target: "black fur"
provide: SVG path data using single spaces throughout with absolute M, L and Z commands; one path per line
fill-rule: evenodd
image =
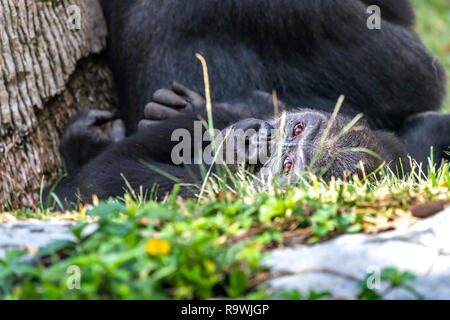
M 367 4 L 357 0 L 277 0 L 210 0 L 206 1 L 184 0 L 104 0 L 110 35 L 109 47 L 121 98 L 122 113 L 128 129 L 134 131 L 139 120 L 143 118 L 142 107 L 152 99 L 152 93 L 176 80 L 197 92 L 204 92 L 201 66 L 193 56 L 198 52 L 206 58 L 210 73 L 213 101 L 224 101 L 252 90 L 272 91 L 276 89 L 281 100 L 291 107 L 311 107 L 330 111 L 341 93 L 346 96 L 343 112 L 353 115 L 360 112 L 365 113 L 373 127 L 399 130 L 406 116 L 425 111 L 438 110 L 444 95 L 444 69 L 423 45 L 414 32 L 403 26 L 412 24 L 410 1 L 374 1 L 382 7 L 382 16 L 389 19 L 383 21 L 381 30 L 368 30 L 367 25 Z
M 419 163 L 423 163 L 425 168 L 428 165 L 428 157 L 432 154 L 434 162 L 438 165 L 440 164 L 441 160 L 450 160 L 450 114 L 441 114 L 434 112 L 426 112 L 415 115 L 408 118 L 405 123 L 402 130 L 401 135 L 406 143 L 406 149 L 410 151 L 411 156 Z M 433 147 L 433 151 L 431 154 L 431 147 Z
M 102 4 L 108 24 L 110 58 L 120 97 L 122 117 L 130 135 L 136 131 L 140 120 L 144 118 L 144 106 L 155 99 L 154 92 L 169 85 L 174 80 L 180 81 L 195 92 L 202 92 L 204 88 L 201 65 L 193 55 L 200 52 L 207 60 L 210 76 L 213 101 L 218 102 L 214 108 L 215 127 L 221 129 L 246 118 L 268 119 L 274 114 L 270 98 L 252 93 L 253 89 L 270 92 L 275 89 L 288 112 L 304 107 L 331 113 L 341 93 L 346 97 L 342 110 L 342 115 L 352 117 L 362 112 L 373 130 L 389 130 L 410 139 L 411 135 L 403 129 L 405 119 L 417 113 L 438 110 L 445 94 L 445 72 L 438 60 L 429 53 L 412 29 L 415 20 L 410 1 L 367 0 L 225 0 L 103 0 Z M 154 123 L 151 127 L 114 144 L 82 167 L 80 172 L 57 188 L 56 193 L 72 201 L 77 188 L 84 200 L 89 200 L 91 193 L 103 198 L 122 194 L 124 187 L 122 173 L 135 189 L 141 186 L 148 188 L 157 183 L 161 192 L 168 192 L 174 183 L 149 169 L 142 162 L 149 163 L 189 182 L 196 182 L 188 172 L 198 173 L 198 167 L 194 166 L 188 170 L 171 164 L 170 154 L 174 143 L 169 141 L 173 129 L 192 127 L 193 122 L 202 111 L 194 110 Z M 393 134 L 376 131 L 368 143 L 388 159 L 404 150 L 400 140 L 392 138 L 392 143 L 385 143 Z M 381 30 L 369 30 L 366 25 L 367 17 L 366 9 L 370 3 L 381 6 L 383 20 Z M 428 148 L 430 141 L 426 141 L 426 146 L 406 143 L 409 152 L 416 153 L 416 148 Z M 429 136 L 434 144 L 432 130 L 422 130 L 420 124 L 412 123 L 415 129 Z

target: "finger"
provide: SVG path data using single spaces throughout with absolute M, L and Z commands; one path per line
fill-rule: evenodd
M 153 95 L 152 100 L 157 103 L 166 106 L 174 108 L 179 109 L 186 107 L 187 103 L 186 100 L 181 97 L 172 91 L 165 89 L 161 89 L 156 91 Z
M 142 131 L 152 126 L 157 123 L 159 123 L 159 121 L 145 120 L 141 120 L 138 124 L 138 131 Z
M 157 103 L 152 103 L 146 104 L 144 111 L 144 115 L 146 119 L 155 120 L 161 120 L 176 116 L 180 114 L 181 113 L 173 109 L 162 105 Z
M 191 98 L 192 99 L 203 99 L 203 97 L 196 92 L 191 90 L 177 82 L 173 82 L 172 85 L 172 91 L 180 95 Z
M 183 96 L 188 96 L 191 91 L 184 86 L 177 82 L 173 82 L 172 85 L 172 90 L 176 93 Z

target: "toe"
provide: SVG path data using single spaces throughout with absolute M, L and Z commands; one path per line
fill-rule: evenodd
M 99 125 L 107 122 L 113 119 L 114 115 L 113 113 L 109 111 L 103 110 L 90 109 L 88 112 L 88 116 L 85 123 L 91 126 L 94 125 Z
M 202 107 L 205 103 L 205 99 L 198 93 L 189 89 L 186 87 L 182 85 L 177 82 L 173 82 L 172 87 L 173 92 L 177 93 L 178 95 L 183 96 L 188 103 L 192 104 L 194 108 Z
M 110 134 L 111 139 L 115 142 L 116 142 L 120 141 L 124 139 L 126 135 L 126 129 L 123 120 L 119 119 L 117 120 L 115 120 L 112 124 L 112 128 Z
M 172 90 L 176 93 L 183 96 L 189 96 L 189 95 L 192 91 L 188 89 L 184 86 L 177 82 L 173 82 L 172 85 Z

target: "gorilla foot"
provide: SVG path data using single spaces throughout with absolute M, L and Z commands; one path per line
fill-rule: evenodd
M 62 138 L 62 143 L 75 137 L 85 136 L 97 140 L 101 140 L 111 142 L 117 142 L 125 138 L 126 131 L 123 121 L 119 119 L 114 119 L 114 114 L 110 111 L 91 109 L 86 109 L 80 111 L 70 119 L 64 131 Z
M 119 119 L 114 119 L 114 114 L 108 111 L 91 109 L 86 109 L 79 112 L 71 118 L 62 135 L 60 151 L 62 156 L 66 162 L 67 170 L 71 172 L 75 171 L 80 167 L 95 157 L 112 143 L 118 142 L 124 139 L 126 132 L 124 122 Z

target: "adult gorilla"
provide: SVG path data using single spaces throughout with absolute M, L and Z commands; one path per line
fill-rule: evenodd
M 318 136 L 326 130 L 327 122 L 339 96 L 343 94 L 346 98 L 341 113 L 331 130 L 335 135 L 358 113 L 365 114 L 365 121 L 358 122 L 359 132 L 354 131 L 338 141 L 344 147 L 368 148 L 380 154 L 385 161 L 392 161 L 409 153 L 415 155 L 434 146 L 438 157 L 442 157 L 449 143 L 450 119 L 445 115 L 434 114 L 407 119 L 419 113 L 438 110 L 445 94 L 445 73 L 438 60 L 429 53 L 413 30 L 414 16 L 409 0 L 367 0 L 227 0 L 103 0 L 103 5 L 109 29 L 109 52 L 120 98 L 121 112 L 129 137 L 120 142 L 124 130 L 117 120 L 109 135 L 95 133 L 92 127 L 111 116 L 97 111 L 83 111 L 71 121 L 63 137 L 62 153 L 69 165 L 70 176 L 57 187 L 56 194 L 73 202 L 76 198 L 75 194 L 86 202 L 93 193 L 102 198 L 123 194 L 123 175 L 134 188 L 149 188 L 157 182 L 160 196 L 170 190 L 174 183 L 142 163 L 147 162 L 184 180 L 191 181 L 191 173 L 198 174 L 198 167 L 175 166 L 170 156 L 175 143 L 170 141 L 172 131 L 177 128 L 193 129 L 193 122 L 203 111 L 204 101 L 196 92 L 203 92 L 202 67 L 194 57 L 196 53 L 202 54 L 208 63 L 212 92 L 215 127 L 221 130 L 244 119 L 244 129 L 276 126 L 270 97 L 263 93 L 276 90 L 283 105 L 288 112 L 288 129 L 294 129 L 301 125 L 305 136 L 291 141 L 297 147 L 285 151 L 293 155 L 280 160 L 286 165 L 292 166 L 301 153 L 303 169 L 311 157 L 317 147 Z M 337 158 L 323 157 L 323 163 L 334 162 L 329 175 L 341 176 L 345 170 L 357 173 L 356 164 L 362 159 L 373 170 L 380 163 L 369 156 L 358 152 L 344 154 Z M 367 8 L 369 4 L 379 5 L 382 15 L 381 30 L 370 30 L 367 26 Z M 386 130 L 410 138 L 406 143 L 381 130 Z M 162 89 L 177 80 L 188 88 L 175 83 L 171 89 Z M 429 128 L 445 130 L 439 137 Z M 140 125 L 144 129 L 135 134 L 142 118 L 147 118 Z M 421 126 L 422 118 L 432 125 Z M 330 147 L 328 154 L 336 150 Z

